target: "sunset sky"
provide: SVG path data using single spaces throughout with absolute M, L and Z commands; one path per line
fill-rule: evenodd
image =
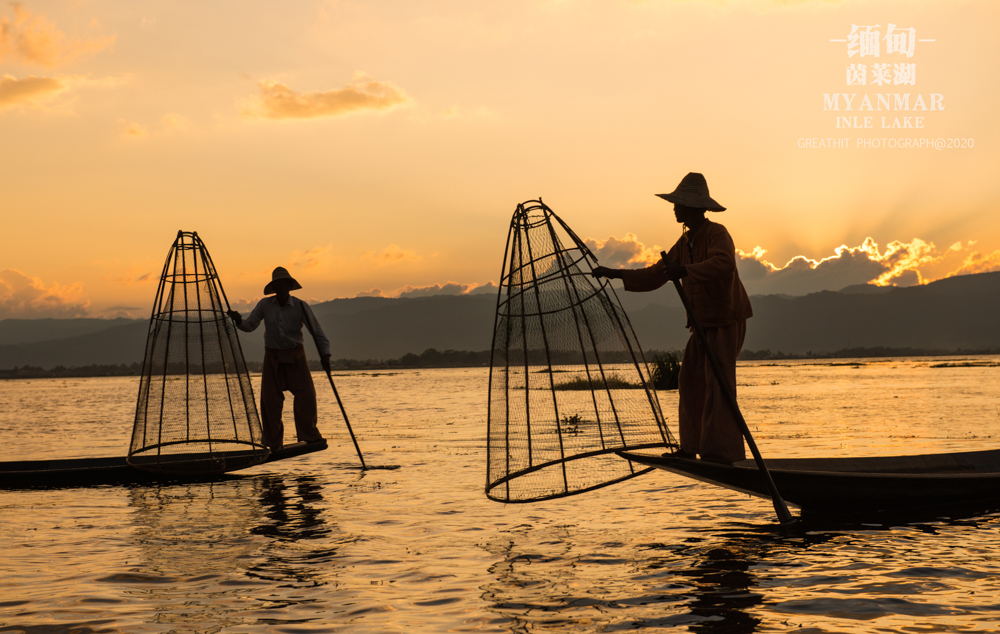
M 226 2 L 73 1 L 0 4 L 0 317 L 148 316 L 163 260 L 178 230 L 197 231 L 211 251 L 230 299 L 242 307 L 260 296 L 274 266 L 285 265 L 304 287 L 298 296 L 318 300 L 369 294 L 394 295 L 439 284 L 466 291 L 498 279 L 510 215 L 518 203 L 539 196 L 595 247 L 605 265 L 636 266 L 676 240 L 680 231 L 669 206 L 653 194 L 671 191 L 688 171 L 701 171 L 726 212 L 710 216 L 727 226 L 745 257 L 740 268 L 750 292 L 806 292 L 870 281 L 908 285 L 957 273 L 1000 269 L 1000 2 L 967 0 L 633 0 Z M 848 55 L 852 24 L 879 32 L 880 55 Z M 862 98 L 909 93 L 911 111 L 859 111 Z M 873 85 L 875 64 L 911 65 L 913 84 Z M 918 40 L 911 55 L 889 51 L 888 25 Z M 856 94 L 852 112 L 824 110 L 824 94 Z M 871 129 L 836 129 L 837 116 L 872 117 Z M 885 120 L 920 116 L 924 128 L 880 129 Z M 872 68 L 864 85 L 847 85 L 850 64 Z M 918 147 L 858 147 L 866 138 Z M 928 107 L 938 94 L 944 110 L 913 110 L 919 95 Z M 840 138 L 842 147 L 801 147 Z

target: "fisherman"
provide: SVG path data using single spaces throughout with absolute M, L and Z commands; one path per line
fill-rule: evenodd
M 736 361 L 746 335 L 746 320 L 752 316 L 750 301 L 738 275 L 734 243 L 725 227 L 705 218 L 706 211 L 722 212 L 726 209 L 710 197 L 706 179 L 701 173 L 687 173 L 673 193 L 657 195 L 673 204 L 676 220 L 684 225 L 682 236 L 662 260 L 645 269 L 612 269 L 600 266 L 593 270 L 594 277 L 622 279 L 626 291 L 643 292 L 658 289 L 669 281 L 680 279 L 695 316 L 705 332 L 708 343 L 720 364 L 734 396 L 736 392 Z M 729 464 L 746 458 L 741 428 L 714 375 L 705 350 L 695 334 L 689 317 L 687 325 L 692 332 L 683 355 L 679 378 L 679 432 L 682 457 L 693 457 L 697 453 L 703 460 Z
M 301 329 L 304 324 L 311 333 L 321 356 L 322 368 L 330 370 L 330 343 L 307 303 L 290 295 L 291 291 L 301 289 L 301 285 L 282 267 L 276 267 L 272 273 L 272 280 L 264 287 L 264 295 L 275 295 L 261 299 L 247 318 L 243 319 L 237 311 L 230 310 L 228 314 L 238 329 L 248 332 L 254 331 L 263 319 L 265 326 L 265 350 L 261 382 L 261 415 L 265 442 L 271 450 L 280 449 L 283 443 L 284 429 L 282 418 L 284 391 L 290 391 L 294 397 L 293 408 L 297 439 L 306 442 L 316 442 L 324 440 L 317 427 L 317 411 L 316 392 L 306 358 Z

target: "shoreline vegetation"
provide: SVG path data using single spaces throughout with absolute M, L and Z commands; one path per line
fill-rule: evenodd
M 417 369 L 471 367 L 488 367 L 490 362 L 491 351 L 441 351 L 431 348 L 419 354 L 409 353 L 398 359 L 332 359 L 332 369 L 336 371 Z M 739 356 L 739 361 L 820 360 L 892 357 L 973 356 L 1000 354 L 1000 348 L 947 350 L 877 347 L 870 348 L 856 347 L 825 353 L 792 354 L 768 350 L 752 351 L 744 350 Z M 143 365 L 137 362 L 129 364 L 42 368 L 28 365 L 0 370 L 0 379 L 75 378 L 110 376 L 139 376 Z M 657 376 L 676 376 L 681 352 L 650 350 L 645 355 L 654 376 L 654 383 L 658 384 Z M 260 373 L 262 362 L 251 361 L 246 364 L 251 373 Z M 318 360 L 310 358 L 310 367 L 314 372 L 322 369 Z M 183 366 L 169 369 L 168 374 L 183 374 Z M 673 389 L 658 385 L 656 389 Z M 942 364 L 943 368 L 954 364 Z

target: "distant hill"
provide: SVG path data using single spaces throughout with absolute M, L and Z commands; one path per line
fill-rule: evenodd
M 105 320 L 109 327 L 98 331 L 61 338 L 15 345 L 0 345 L 0 370 L 29 365 L 48 369 L 60 365 L 68 367 L 96 364 L 101 365 L 129 364 L 143 360 L 148 323 L 144 320 Z M 53 331 L 72 330 L 73 324 L 49 323 Z M 0 322 L 0 333 L 6 330 L 8 319 Z M 71 322 L 77 320 L 39 320 L 55 322 Z
M 429 348 L 444 350 L 484 350 L 490 347 L 496 298 L 489 295 L 441 296 L 407 299 L 363 298 L 340 299 L 313 305 L 317 317 L 331 340 L 331 350 L 334 358 L 376 359 L 401 357 L 410 352 L 421 352 Z M 36 320 L 45 323 L 32 330 L 25 327 L 22 320 L 0 320 L 0 341 L 16 341 L 19 332 L 29 332 L 33 340 L 18 344 L 0 345 L 0 370 L 27 365 L 41 367 L 126 364 L 142 361 L 148 327 L 147 320 Z M 263 360 L 263 326 L 253 333 L 241 333 L 241 344 L 248 361 Z M 91 324 L 79 325 L 76 321 L 103 322 L 106 328 L 94 331 Z M 316 358 L 315 349 L 307 335 L 307 353 Z M 48 340 L 38 340 L 45 329 L 51 334 Z M 65 335 L 81 331 L 86 334 Z
M 822 292 L 794 298 L 767 296 L 753 298 L 755 316 L 749 328 L 745 348 L 749 350 L 768 349 L 800 354 L 808 351 L 823 352 L 855 347 L 906 347 L 942 350 L 1000 348 L 1000 272 L 946 278 L 924 286 L 889 289 L 884 292 L 861 294 L 854 292 Z
M 781 351 L 788 354 L 823 353 L 858 347 L 916 348 L 942 350 L 1000 348 L 1000 272 L 948 278 L 920 287 L 896 288 L 850 287 L 838 292 L 826 291 L 798 297 L 772 295 L 752 297 L 755 316 L 750 320 L 744 349 Z M 330 337 L 334 358 L 373 359 L 399 358 L 408 353 L 419 353 L 427 349 L 480 351 L 490 349 L 496 302 L 494 295 L 450 296 L 445 295 L 412 299 L 366 298 L 339 299 L 313 305 L 318 318 Z M 45 368 L 97 364 L 129 364 L 142 361 L 147 327 L 146 320 L 0 320 L 0 370 L 29 365 Z M 683 310 L 670 287 L 650 293 L 638 294 L 618 292 L 644 349 L 682 349 L 688 337 Z M 263 359 L 263 333 L 241 333 L 241 341 L 248 361 Z M 315 355 L 310 341 L 306 350 Z
M 135 323 L 147 323 L 148 320 L 80 318 L 75 319 L 12 319 L 0 320 L 0 346 L 30 343 L 65 338 L 94 333 L 117 326 Z

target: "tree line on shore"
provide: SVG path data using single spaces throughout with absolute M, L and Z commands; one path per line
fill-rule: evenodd
M 408 353 L 397 359 L 351 359 L 343 358 L 332 360 L 332 367 L 337 370 L 404 369 L 457 367 L 486 367 L 490 364 L 491 351 L 463 351 L 449 350 L 441 351 L 430 348 L 419 354 Z M 991 348 L 977 349 L 933 350 L 927 349 L 875 347 L 870 348 L 856 347 L 825 353 L 786 354 L 780 351 L 762 350 L 741 352 L 739 359 L 747 361 L 768 360 L 821 359 L 970 355 L 983 355 L 1000 354 L 1000 349 Z M 74 378 L 112 376 L 139 376 L 142 370 L 142 363 L 114 365 L 91 365 L 72 367 L 57 366 L 49 369 L 27 365 L 0 371 L 0 379 L 63 378 Z M 679 368 L 680 351 L 649 350 L 645 357 L 655 366 L 665 365 L 660 371 L 666 370 L 666 366 L 674 364 Z M 183 374 L 188 370 L 181 364 L 167 368 L 168 375 Z M 263 364 L 259 361 L 247 361 L 247 367 L 250 372 L 260 372 Z M 310 360 L 310 368 L 315 371 L 323 370 L 318 360 Z M 670 372 L 664 372 L 665 377 L 677 370 L 672 367 Z

